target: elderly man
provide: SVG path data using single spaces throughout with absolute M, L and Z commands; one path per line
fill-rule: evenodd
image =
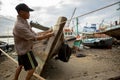
M 52 31 L 47 31 L 43 34 L 45 35 L 38 35 L 34 32 L 29 24 L 28 25 L 27 18 L 28 20 L 30 16 L 29 12 L 34 10 L 30 8 L 25 4 L 23 3 L 19 4 L 18 4 L 15 9 L 16 9 L 17 13 L 18 13 L 17 20 L 14 27 L 13 32 L 15 44 L 15 48 L 17 52 L 18 56 L 18 62 L 19 66 L 17 67 L 15 75 L 14 80 L 18 80 L 19 75 L 21 71 L 22 67 L 24 67 L 24 69 L 28 72 L 26 78 L 26 80 L 30 80 L 30 79 L 34 72 L 38 64 L 36 60 L 32 51 L 33 41 L 40 40 L 47 38 L 48 38 L 54 35 Z

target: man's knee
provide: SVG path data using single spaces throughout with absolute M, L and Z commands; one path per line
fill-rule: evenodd
M 30 80 L 30 79 L 32 76 L 35 70 L 36 69 L 30 69 L 32 70 L 28 70 L 28 73 L 26 77 L 26 80 Z
M 33 74 L 35 71 L 35 69 L 30 69 L 32 70 L 28 70 L 28 74 Z
M 17 67 L 17 70 L 21 70 L 22 69 L 22 65 L 21 65 Z

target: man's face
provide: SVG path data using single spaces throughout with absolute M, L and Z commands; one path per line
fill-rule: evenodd
M 18 13 L 22 16 L 21 17 L 25 19 L 29 19 L 30 16 L 29 11 L 22 11 L 22 10 Z

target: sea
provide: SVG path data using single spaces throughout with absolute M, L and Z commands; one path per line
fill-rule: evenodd
M 8 35 L 13 36 L 13 34 L 12 33 L 15 21 L 15 20 L 5 17 L 0 15 L 0 36 L 10 36 Z M 0 38 L 0 41 L 7 42 L 9 44 L 14 44 L 14 39 L 12 38 Z
M 1 41 L 5 42 L 9 44 L 14 44 L 14 39 L 12 38 L 0 38 L 0 42 Z

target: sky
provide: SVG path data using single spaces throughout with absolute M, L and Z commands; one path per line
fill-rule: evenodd
M 79 16 L 86 13 L 100 8 L 105 6 L 119 1 L 120 0 L 0 0 L 0 15 L 6 17 L 10 19 L 16 19 L 17 11 L 16 13 L 15 6 L 18 5 L 20 3 L 24 3 L 28 5 L 31 8 L 35 10 L 35 11 L 30 13 L 31 15 L 29 21 L 37 22 L 41 24 L 49 27 L 54 26 L 57 21 L 58 17 L 63 16 L 67 17 L 68 21 L 70 19 L 75 8 L 76 8 L 76 10 L 74 16 L 74 17 Z M 79 23 L 84 25 L 90 23 L 98 23 L 102 22 L 103 19 L 107 19 L 106 20 L 117 15 L 119 15 L 119 13 L 115 10 L 120 6 L 116 5 L 114 6 L 113 6 L 109 8 L 107 8 L 101 11 L 96 12 L 92 14 L 82 17 L 79 18 Z M 75 23 L 76 22 L 73 22 L 73 26 Z M 72 25 L 72 22 L 71 23 Z

